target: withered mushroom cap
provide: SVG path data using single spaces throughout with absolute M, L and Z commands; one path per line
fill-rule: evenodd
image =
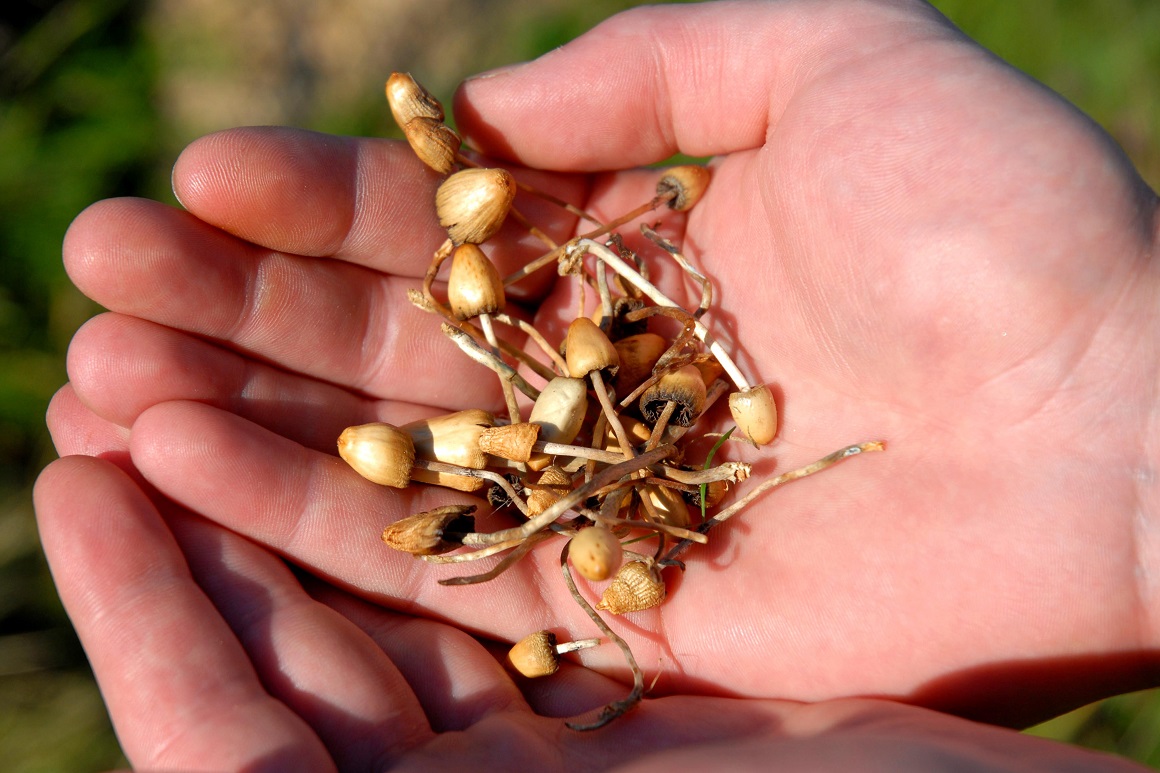
M 447 552 L 461 546 L 463 536 L 474 531 L 474 518 L 471 514 L 476 509 L 475 505 L 450 505 L 403 518 L 387 527 L 382 533 L 383 542 L 395 549 L 415 555 L 434 555 Z
M 605 590 L 600 601 L 596 606 L 596 610 L 607 611 L 613 614 L 622 614 L 652 608 L 663 602 L 666 596 L 666 585 L 654 568 L 641 561 L 633 560 L 623 564 L 613 580 Z
M 640 406 L 642 414 L 649 423 L 655 423 L 669 401 L 676 403 L 678 407 L 669 419 L 670 423 L 683 427 L 688 427 L 700 416 L 706 400 L 707 390 L 698 368 L 693 365 L 686 365 L 675 371 L 664 374 L 658 381 L 643 392 L 640 399 Z

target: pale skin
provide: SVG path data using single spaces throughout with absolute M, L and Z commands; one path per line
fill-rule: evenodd
M 699 760 L 790 770 L 902 769 L 974 764 L 986 770 L 1132 766 L 955 717 L 1019 726 L 1107 694 L 1154 685 L 1158 650 L 1157 596 L 1157 199 L 1110 140 L 1072 106 L 989 56 L 919 2 L 792 1 L 637 9 L 532 64 L 465 83 L 453 105 L 471 144 L 515 164 L 559 171 L 524 177 L 609 219 L 649 198 L 656 174 L 625 170 L 681 152 L 716 157 L 709 194 L 687 217 L 666 216 L 666 229 L 712 280 L 718 305 L 706 318 L 734 340 L 742 369 L 775 387 L 784 422 L 776 443 L 754 458 L 756 474 L 787 470 L 849 443 L 884 438 L 889 447 L 769 495 L 691 551 L 664 607 L 615 622 L 660 695 L 596 735 L 565 732 L 559 720 L 623 695 L 626 671 L 615 647 L 595 647 L 550 682 L 514 683 L 474 636 L 507 642 L 544 627 L 578 639 L 595 634 L 558 576 L 558 542 L 548 542 L 508 574 L 484 586 L 439 587 L 452 570 L 388 551 L 377 539 L 385 523 L 462 497 L 430 489 L 391 492 L 362 480 L 333 453 L 343 426 L 502 403 L 493 379 L 452 349 L 433 319 L 405 302 L 442 238 L 429 205 L 438 180 L 396 142 L 331 138 L 290 129 L 235 130 L 194 142 L 177 161 L 173 185 L 187 212 L 142 200 L 101 201 L 76 218 L 63 253 L 73 282 L 110 311 L 79 330 L 68 355 L 70 380 L 53 401 L 47 418 L 60 454 L 35 490 L 42 538 L 58 587 L 90 657 L 129 760 L 140 768 L 311 769 L 448 764 L 664 770 Z M 523 293 L 544 300 L 539 320 L 550 331 L 575 305 L 546 275 Z M 520 209 L 558 240 L 586 227 L 521 193 Z M 521 243 L 499 259 L 503 275 L 537 254 L 541 245 L 509 223 L 497 239 Z

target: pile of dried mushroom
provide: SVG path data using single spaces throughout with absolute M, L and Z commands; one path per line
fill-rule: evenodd
M 438 563 L 460 563 L 502 555 L 488 572 L 439 581 L 452 586 L 491 580 L 538 545 L 557 537 L 563 544 L 561 571 L 574 599 L 625 656 L 635 677 L 631 694 L 604 707 L 593 723 L 568 725 L 578 730 L 600 727 L 638 704 L 644 692 L 643 675 L 626 643 L 601 618 L 600 611 L 616 615 L 652 608 L 666 599 L 663 569 L 684 566 L 676 557 L 692 543 L 707 543 L 707 532 L 767 490 L 861 452 L 882 449 L 880 441 L 846 447 L 806 467 L 767 480 L 727 506 L 721 506 L 730 485 L 747 479 L 751 466 L 736 461 L 712 465 L 712 457 L 733 430 L 720 436 L 701 466 L 689 465 L 684 452 L 700 418 L 726 391 L 735 429 L 752 445 L 769 444 L 777 432 L 776 407 L 768 385 L 751 384 L 702 320 L 713 301 L 711 283 L 688 262 L 678 248 L 646 225 L 640 229 L 663 259 L 674 261 L 701 290 L 700 306 L 686 311 L 650 283 L 647 263 L 626 247 L 614 229 L 664 205 L 680 212 L 695 206 L 710 180 L 707 168 L 681 165 L 660 173 L 655 198 L 605 224 L 573 206 L 521 184 L 505 169 L 482 168 L 460 153 L 460 138 L 445 124 L 442 106 L 408 74 L 394 73 L 385 89 L 392 112 L 420 160 L 446 178 L 437 191 L 434 208 L 449 237 L 436 251 L 421 288 L 408 293 L 413 304 L 442 318 L 442 330 L 463 352 L 498 375 L 506 405 L 506 417 L 474 408 L 398 427 L 378 422 L 345 429 L 338 441 L 340 456 L 362 475 L 375 483 L 402 488 L 414 481 L 483 494 L 492 508 L 514 508 L 522 518 L 518 526 L 488 533 L 475 532 L 474 505 L 448 505 L 389 524 L 381 538 L 389 546 Z M 580 307 L 562 342 L 552 343 L 532 325 L 505 312 L 505 287 L 551 264 L 579 285 Z M 546 254 L 504 279 L 480 247 L 510 215 L 546 244 Z M 518 187 L 541 196 L 595 225 L 589 232 L 558 246 L 511 206 Z M 601 638 L 558 644 L 554 634 L 539 630 L 513 646 L 508 663 L 525 676 L 544 676 L 558 669 L 560 653 L 601 643 Z M 593 583 L 609 580 L 595 609 L 577 590 L 571 570 Z M 536 357 L 497 336 L 497 325 L 515 328 L 542 356 Z M 450 259 L 444 300 L 432 291 L 441 268 Z M 528 417 L 522 416 L 517 390 L 532 402 Z M 586 287 L 596 300 L 594 313 L 583 310 Z M 676 321 L 649 326 L 654 316 Z M 653 329 L 677 330 L 664 337 Z

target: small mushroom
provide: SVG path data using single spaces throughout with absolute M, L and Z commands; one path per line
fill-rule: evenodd
M 686 365 L 674 371 L 666 373 L 654 384 L 643 392 L 640 401 L 641 412 L 646 420 L 655 424 L 665 411 L 669 403 L 675 404 L 674 408 L 667 410 L 670 414 L 667 422 L 682 427 L 688 427 L 700 416 L 705 403 L 707 392 L 705 384 L 697 367 L 693 365 Z
M 565 340 L 565 357 L 570 376 L 574 378 L 589 378 L 609 425 L 613 428 L 626 458 L 633 458 L 632 446 L 626 435 L 618 414 L 613 405 L 602 372 L 614 377 L 619 366 L 619 356 L 615 347 L 601 329 L 587 317 L 578 317 L 570 323 Z
M 494 356 L 500 358 L 499 342 L 493 326 L 492 315 L 503 310 L 506 303 L 502 279 L 491 261 L 475 243 L 463 243 L 455 247 L 451 254 L 451 267 L 448 282 L 448 300 L 452 315 L 461 320 L 478 317 L 481 328 Z M 520 417 L 513 386 L 510 380 L 500 375 L 499 380 L 511 422 L 520 422 Z
M 659 181 L 656 188 L 658 196 L 672 196 L 668 203 L 669 208 L 678 211 L 686 211 L 692 208 L 700 199 L 707 187 L 711 176 L 709 170 L 703 166 L 689 165 L 671 167 Z
M 527 498 L 528 517 L 534 517 L 542 513 L 571 490 L 571 479 L 563 469 L 553 464 L 545 468 L 534 485 L 527 487 L 530 489 Z
M 596 609 L 616 614 L 638 611 L 654 607 L 663 602 L 666 596 L 666 586 L 655 566 L 634 560 L 623 564 L 610 585 L 606 588 Z
M 500 228 L 511 206 L 516 190 L 516 184 L 510 173 L 503 169 L 467 168 L 450 175 L 436 190 L 436 212 L 441 225 L 446 228 L 453 243 L 458 244 L 468 243 L 479 244 L 487 240 Z
M 587 391 L 584 380 L 561 376 L 552 379 L 541 391 L 531 410 L 528 421 L 541 426 L 540 436 L 545 442 L 569 444 L 577 437 L 583 424 L 588 404 Z M 528 462 L 529 469 L 541 470 L 551 462 L 547 454 L 535 453 Z
M 628 395 L 650 376 L 655 365 L 669 345 L 662 336 L 646 332 L 619 339 L 613 343 L 618 353 L 620 366 L 614 379 L 614 388 L 618 398 Z
M 568 556 L 574 568 L 585 578 L 592 581 L 600 581 L 612 576 L 622 562 L 623 550 L 620 542 L 610 530 L 602 526 L 589 526 L 580 529 L 571 540 Z
M 490 455 L 517 462 L 527 462 L 531 457 L 541 429 L 539 424 L 526 422 L 491 427 L 481 432 L 479 440 L 480 449 Z
M 643 485 L 640 490 L 642 506 L 649 520 L 655 520 L 668 525 L 686 529 L 690 528 L 691 522 L 688 507 L 684 499 L 676 489 L 667 486 L 653 485 Z
M 777 408 L 768 385 L 763 384 L 744 389 L 730 394 L 729 401 L 730 412 L 735 422 L 744 435 L 758 446 L 767 444 L 773 440 L 777 431 Z
M 378 422 L 348 427 L 342 431 L 338 440 L 338 451 L 341 458 L 363 477 L 376 483 L 397 488 L 406 488 L 410 481 L 416 452 L 413 440 L 408 433 L 389 424 Z
M 601 642 L 598 638 L 586 639 L 563 643 L 558 643 L 557 635 L 549 631 L 542 630 L 528 635 L 515 644 L 507 653 L 506 662 L 511 669 L 528 678 L 536 678 L 553 674 L 559 669 L 561 654 L 595 646 Z
M 461 138 L 443 122 L 444 112 L 442 105 L 409 74 L 396 72 L 391 75 L 386 84 L 386 96 L 392 113 L 412 149 L 421 161 L 440 174 L 447 174 L 454 168 L 457 154 L 461 144 Z
M 438 555 L 461 547 L 463 536 L 474 531 L 474 505 L 451 505 L 420 513 L 404 518 L 388 526 L 382 533 L 383 542 L 395 549 L 415 555 Z

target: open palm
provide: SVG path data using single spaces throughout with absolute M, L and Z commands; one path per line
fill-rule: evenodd
M 1061 100 L 981 52 L 919 3 L 785 2 L 632 11 L 532 65 L 468 82 L 455 99 L 461 126 L 480 150 L 562 174 L 524 172 L 522 177 L 609 218 L 649 198 L 655 174 L 621 170 L 681 152 L 717 156 L 711 190 L 686 220 L 665 219 L 716 287 L 711 323 L 737 343 L 743 370 L 776 386 L 784 422 L 778 442 L 755 458 L 760 473 L 797 466 L 850 442 L 886 438 L 890 448 L 765 497 L 692 553 L 665 606 L 615 622 L 660 692 L 806 700 L 877 694 L 1013 723 L 1102 693 L 1141 684 L 1156 641 L 1140 577 L 1152 563 L 1138 530 L 1153 514 L 1146 454 L 1153 421 L 1155 199 L 1105 136 Z M 312 624 L 373 647 L 351 624 L 401 612 L 444 620 L 484 638 L 511 640 L 542 627 L 591 636 L 590 622 L 568 597 L 551 543 L 491 584 L 451 589 L 434 582 L 454 572 L 387 551 L 377 539 L 385 523 L 456 497 L 440 490 L 388 491 L 363 481 L 332 454 L 342 427 L 377 419 L 397 423 L 445 409 L 500 405 L 493 378 L 455 352 L 432 319 L 405 301 L 443 237 L 430 210 L 436 179 L 395 142 L 337 139 L 286 129 L 223 132 L 194 144 L 179 160 L 173 181 L 187 213 L 144 201 L 104 201 L 77 218 L 64 257 L 77 286 L 112 311 L 80 330 L 69 355 L 71 380 L 49 416 L 61 453 L 126 453 L 186 552 L 200 582 L 236 631 L 256 602 L 226 570 L 230 544 L 246 556 L 263 545 L 311 573 L 311 592 L 341 613 Z M 536 697 L 553 713 L 580 711 L 616 695 L 607 681 L 580 670 L 558 688 L 570 697 Z M 499 235 L 501 268 L 517 268 L 540 248 L 510 222 Z M 521 209 L 561 240 L 579 227 L 548 205 L 520 198 Z M 547 276 L 525 291 L 557 319 L 568 300 Z M 619 652 L 607 646 L 584 653 L 588 667 L 623 678 Z M 350 678 L 385 678 L 370 656 L 335 666 Z M 405 618 L 437 638 L 462 636 L 451 627 Z M 277 627 L 255 638 L 277 649 Z M 58 488 L 82 470 L 56 470 Z M 70 571 L 53 561 L 62 590 Z M 337 641 L 319 634 L 319 656 Z

